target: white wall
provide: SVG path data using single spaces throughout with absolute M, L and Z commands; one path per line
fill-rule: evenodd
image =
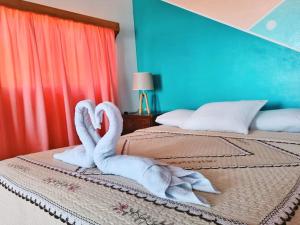
M 120 32 L 117 37 L 118 53 L 119 86 L 119 92 L 121 107 L 122 111 L 135 111 L 138 107 L 137 100 L 138 98 L 136 93 L 132 91 L 132 73 L 137 71 L 134 25 L 133 15 L 132 0 L 26 0 L 28 1 L 74 12 L 117 22 L 120 24 Z

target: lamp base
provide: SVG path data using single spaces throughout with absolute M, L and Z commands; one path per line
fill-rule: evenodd
M 141 115 L 143 111 L 142 108 L 143 104 L 143 100 L 145 97 L 146 107 L 147 112 L 148 116 L 150 114 L 150 110 L 148 101 L 148 97 L 147 93 L 146 93 L 143 91 L 142 91 L 139 96 L 139 114 Z

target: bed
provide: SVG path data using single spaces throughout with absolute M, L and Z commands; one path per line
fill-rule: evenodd
M 157 126 L 137 131 L 121 137 L 118 144 L 118 153 L 151 157 L 161 161 L 188 169 L 199 170 L 220 190 L 222 194 L 197 193 L 206 198 L 212 204 L 211 208 L 161 199 L 151 194 L 141 186 L 130 180 L 116 176 L 103 175 L 96 168 L 86 169 L 66 164 L 52 158 L 53 153 L 65 150 L 65 148 L 34 154 L 22 156 L 0 162 L 0 223 L 4 225 L 73 224 L 85 224 L 102 225 L 111 224 L 124 225 L 128 224 L 149 225 L 188 225 L 193 224 L 206 225 L 210 224 L 239 225 L 268 225 L 277 224 L 300 225 L 300 213 L 297 209 L 300 202 L 300 133 L 288 133 L 253 131 L 248 135 L 217 132 L 190 131 L 168 126 Z

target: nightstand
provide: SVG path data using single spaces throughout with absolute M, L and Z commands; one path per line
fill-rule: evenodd
M 141 115 L 137 114 L 125 113 L 122 115 L 123 119 L 123 130 L 122 135 L 123 135 L 137 131 L 135 130 L 151 127 L 157 125 L 155 122 L 157 115 L 151 114 L 150 115 L 144 114 Z

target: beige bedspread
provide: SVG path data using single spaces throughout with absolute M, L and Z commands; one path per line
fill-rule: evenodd
M 260 225 L 283 224 L 289 220 L 288 224 L 300 225 L 300 213 L 296 209 L 300 202 L 300 134 L 294 134 L 263 132 L 253 132 L 248 135 L 241 135 L 229 133 L 203 132 L 192 132 L 164 126 L 160 126 L 138 131 L 122 137 L 118 145 L 118 151 L 123 154 L 129 154 L 152 157 L 158 160 L 189 169 L 198 170 L 210 179 L 215 186 L 220 189 L 222 193 L 218 195 L 203 193 L 198 193 L 207 198 L 213 206 L 210 208 L 160 199 L 146 191 L 143 187 L 127 179 L 115 176 L 103 175 L 96 169 L 85 169 L 65 164 L 52 159 L 53 153 L 66 149 L 62 149 L 24 156 L 0 162 L 0 220 L 0 224 L 11 225 L 60 224 L 65 221 L 71 224 L 114 224 L 118 225 L 135 224 L 147 225 L 196 224 L 202 225 L 213 224 L 223 224 L 234 225 L 239 224 Z

